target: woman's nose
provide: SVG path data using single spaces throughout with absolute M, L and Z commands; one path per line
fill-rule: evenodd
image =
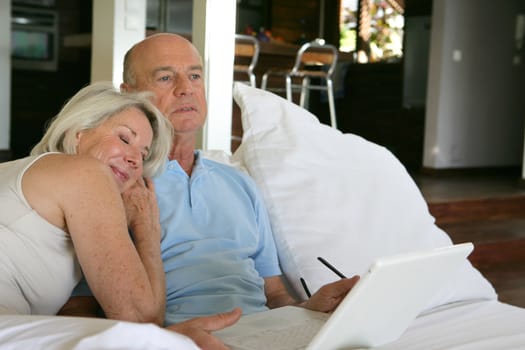
M 142 155 L 140 151 L 138 150 L 133 149 L 133 150 L 128 151 L 126 155 L 126 162 L 130 164 L 135 167 L 140 166 L 138 165 L 142 164 Z

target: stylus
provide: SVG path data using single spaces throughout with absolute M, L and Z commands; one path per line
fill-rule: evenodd
M 301 283 L 308 298 L 312 297 L 311 296 L 311 294 L 306 284 L 305 280 L 301 277 L 300 280 Z
M 331 264 L 321 257 L 316 258 L 322 263 L 336 274 L 341 278 L 347 278 L 347 277 L 333 266 Z

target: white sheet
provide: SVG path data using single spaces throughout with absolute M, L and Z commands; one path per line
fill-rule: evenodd
M 439 350 L 480 350 L 525 349 L 525 309 L 513 306 L 493 300 L 451 306 L 419 317 L 398 341 L 376 348 L 383 350 Z
M 36 350 L 40 349 L 51 350 L 146 350 L 165 350 L 169 349 L 194 350 L 199 349 L 190 339 L 176 333 L 163 329 L 152 324 L 142 324 L 92 318 L 44 316 L 8 315 L 0 315 L 0 350 L 7 350 Z
M 2 315 L 0 319 L 0 350 L 18 349 L 73 350 L 96 350 L 170 349 L 193 350 L 198 349 L 188 338 L 149 324 L 139 324 L 98 319 L 44 316 L 20 316 Z M 478 350 L 525 349 L 525 309 L 492 300 L 450 305 L 419 317 L 400 339 L 391 343 L 374 349 L 378 350 Z

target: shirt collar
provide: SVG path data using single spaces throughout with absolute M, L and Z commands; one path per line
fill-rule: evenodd
M 195 150 L 194 153 L 195 159 L 193 168 L 192 173 L 192 177 L 194 177 L 198 174 L 209 171 L 209 168 L 204 161 L 204 158 L 200 150 Z M 174 170 L 186 174 L 186 173 L 182 168 L 177 160 L 167 160 L 165 170 Z

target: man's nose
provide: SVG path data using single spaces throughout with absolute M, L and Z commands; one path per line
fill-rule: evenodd
M 174 94 L 177 95 L 187 95 L 192 93 L 193 92 L 191 82 L 189 78 L 185 77 L 177 79 L 176 85 L 174 90 Z

